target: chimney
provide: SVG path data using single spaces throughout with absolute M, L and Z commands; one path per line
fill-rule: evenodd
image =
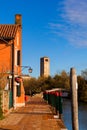
M 22 25 L 22 18 L 21 14 L 16 14 L 15 17 L 15 24 Z

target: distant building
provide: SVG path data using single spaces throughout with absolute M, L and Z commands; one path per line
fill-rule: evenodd
M 31 78 L 31 76 L 27 75 L 21 75 L 23 80 L 30 80 Z
M 40 76 L 48 77 L 50 74 L 50 59 L 47 57 L 43 57 L 41 58 L 40 59 Z

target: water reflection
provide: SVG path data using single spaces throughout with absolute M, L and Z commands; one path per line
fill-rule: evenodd
M 68 130 L 72 130 L 72 126 L 71 115 L 71 105 L 70 100 L 67 99 L 63 99 L 63 119 L 65 124 L 68 129 Z M 79 130 L 87 130 L 87 104 L 83 103 L 80 103 L 79 106 Z

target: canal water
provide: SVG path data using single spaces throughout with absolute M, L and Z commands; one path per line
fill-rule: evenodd
M 72 130 L 72 126 L 71 113 L 71 103 L 69 99 L 63 99 L 63 117 L 64 123 L 68 130 Z M 78 108 L 79 123 L 79 130 L 87 130 L 87 104 L 85 103 L 79 103 Z

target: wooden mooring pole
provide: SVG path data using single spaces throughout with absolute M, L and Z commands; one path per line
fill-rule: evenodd
M 78 104 L 77 91 L 78 87 L 77 82 L 76 70 L 73 68 L 71 68 L 70 71 L 70 80 L 71 94 L 71 103 L 72 117 L 72 130 L 79 130 L 78 119 Z

